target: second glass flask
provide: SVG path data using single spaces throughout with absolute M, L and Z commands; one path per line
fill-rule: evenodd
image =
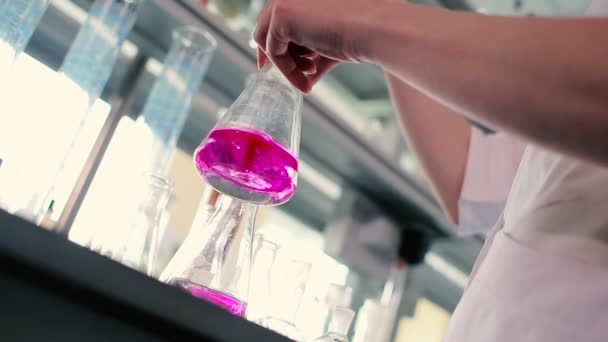
M 253 228 L 257 210 L 257 206 L 237 200 L 227 196 L 221 196 L 216 203 L 216 209 L 207 222 L 199 222 L 202 226 L 193 226 L 186 239 L 160 276 L 161 281 L 177 287 L 189 293 L 193 296 L 211 303 L 224 309 L 234 315 L 244 317 L 246 313 L 249 288 L 252 248 Z
M 219 121 L 195 152 L 194 161 L 199 173 L 209 184 L 222 193 L 253 204 L 264 205 L 277 205 L 288 201 L 295 192 L 297 181 L 298 159 L 301 124 L 302 93 L 292 86 L 284 76 L 274 67 L 267 66 L 251 79 L 244 91 Z

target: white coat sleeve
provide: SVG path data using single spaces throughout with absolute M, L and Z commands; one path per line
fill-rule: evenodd
M 459 203 L 459 233 L 466 235 L 486 232 L 494 227 L 503 211 L 516 173 L 525 149 L 525 144 L 501 133 L 486 135 L 477 128 L 473 127 L 471 137 L 468 156 Z

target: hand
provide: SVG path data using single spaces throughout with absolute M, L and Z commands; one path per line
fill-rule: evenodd
M 264 66 L 269 59 L 287 78 L 292 84 L 305 93 L 309 93 L 316 82 L 340 62 L 358 62 L 367 61 L 373 24 L 382 20 L 375 20 L 375 14 L 388 3 L 393 3 L 399 0 L 269 0 L 257 19 L 257 27 L 254 37 L 259 46 L 258 61 L 260 67 Z

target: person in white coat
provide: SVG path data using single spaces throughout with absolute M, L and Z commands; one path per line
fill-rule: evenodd
M 398 0 L 270 0 L 259 17 L 255 38 L 259 46 L 259 65 L 272 61 L 302 92 L 309 92 L 314 84 L 340 62 L 367 62 L 377 64 L 385 70 L 392 98 L 410 146 L 423 166 L 446 213 L 462 231 L 488 232 L 484 248 L 475 266 L 470 282 L 449 326 L 446 341 L 512 341 L 591 342 L 608 341 L 608 17 L 608 0 L 594 0 L 589 3 L 589 18 L 499 17 L 424 7 Z M 470 124 L 466 117 L 500 132 L 487 136 Z

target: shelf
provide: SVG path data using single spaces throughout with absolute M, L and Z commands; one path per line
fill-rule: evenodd
M 0 324 L 3 341 L 26 341 L 41 340 L 60 341 L 183 341 L 188 340 L 209 341 L 256 341 L 285 342 L 289 340 L 240 318 L 235 317 L 207 303 L 70 242 L 53 233 L 45 230 L 0 210 L 0 266 L 0 287 L 3 291 L 0 309 Z

